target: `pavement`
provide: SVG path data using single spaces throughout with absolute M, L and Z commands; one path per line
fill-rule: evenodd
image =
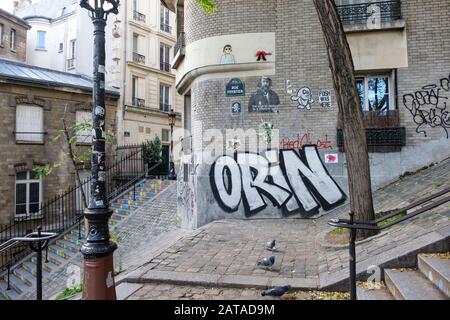
M 118 291 L 122 292 L 121 299 L 187 299 L 205 298 L 218 299 L 261 298 L 260 291 L 273 286 L 290 284 L 295 291 L 291 298 L 300 300 L 321 297 L 315 290 L 343 290 L 348 276 L 348 247 L 328 245 L 324 239 L 324 234 L 333 228 L 326 223 L 332 218 L 347 217 L 350 207 L 346 204 L 315 220 L 289 219 L 263 219 L 244 220 L 230 219 L 214 222 L 193 231 L 172 230 L 170 241 L 161 241 L 159 250 L 150 248 L 142 252 L 133 249 L 128 254 L 136 259 L 131 268 L 120 275 Z M 418 252 L 448 251 L 450 235 L 450 204 L 448 203 L 429 212 L 397 225 L 369 240 L 357 244 L 357 271 L 360 276 L 367 275 L 372 268 L 410 266 L 414 264 Z M 374 192 L 374 202 L 376 213 L 399 208 L 449 187 L 450 175 L 450 158 L 431 168 L 415 173 Z M 263 269 L 255 265 L 259 259 L 273 255 L 277 258 L 273 269 Z M 272 252 L 266 250 L 263 245 L 270 239 L 278 239 L 276 251 Z M 340 298 L 339 294 L 330 293 L 333 298 Z M 141 243 L 143 250 L 149 244 Z

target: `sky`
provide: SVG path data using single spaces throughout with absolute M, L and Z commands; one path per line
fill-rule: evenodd
M 13 13 L 13 4 L 15 0 L 0 0 L 0 8 L 7 11 L 11 13 Z M 39 0 L 32 0 L 33 3 L 37 2 Z

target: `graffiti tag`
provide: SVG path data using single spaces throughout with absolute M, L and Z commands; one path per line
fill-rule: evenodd
M 282 139 L 280 142 L 280 149 L 300 149 L 304 146 L 309 145 L 313 145 L 313 144 L 317 145 L 317 149 L 322 150 L 333 150 L 332 144 L 327 135 L 326 134 L 324 139 L 318 139 L 317 141 L 313 141 L 311 133 L 305 133 L 302 135 L 298 133 L 296 138 L 292 139 L 287 137 Z

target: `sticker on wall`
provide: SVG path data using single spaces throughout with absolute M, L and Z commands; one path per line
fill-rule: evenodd
M 105 66 L 103 65 L 99 65 L 98 70 L 99 73 L 101 73 L 105 74 L 106 70 L 105 71 Z
M 235 139 L 237 138 L 229 140 L 228 139 L 227 148 L 230 150 L 236 151 L 240 149 L 241 147 L 241 143 L 240 139 Z
M 231 106 L 231 112 L 232 116 L 237 116 L 241 115 L 242 111 L 242 104 L 239 102 L 233 102 Z
M 226 96 L 228 97 L 245 96 L 245 83 L 241 80 L 238 78 L 233 78 L 227 83 L 226 88 Z
M 267 52 L 264 50 L 258 50 L 256 54 L 257 60 L 258 61 L 267 61 L 267 56 L 272 55 L 272 53 L 268 52 Z
M 298 109 L 303 109 L 310 110 L 314 101 L 311 89 L 308 87 L 303 87 L 298 90 L 298 91 L 296 96 L 291 96 L 291 100 L 293 101 L 297 101 L 298 103 Z
M 272 81 L 269 77 L 263 76 L 258 82 L 257 86 L 258 88 L 256 92 L 251 95 L 249 102 L 248 111 L 251 112 L 278 112 L 278 107 L 280 103 L 278 94 L 271 89 L 272 85 Z
M 338 156 L 338 154 L 325 154 L 325 163 L 328 164 L 335 164 L 339 163 Z
M 105 114 L 105 109 L 103 107 L 99 106 L 98 105 L 95 109 L 95 115 L 100 116 L 104 116 Z
M 321 90 L 319 93 L 319 103 L 322 109 L 323 108 L 331 108 L 331 90 Z
M 286 80 L 285 83 L 285 92 L 288 94 L 293 94 L 293 87 L 291 83 L 291 80 Z
M 232 64 L 236 63 L 236 61 L 234 56 L 232 53 L 233 50 L 231 45 L 225 45 L 223 49 L 223 53 L 220 60 L 220 64 Z

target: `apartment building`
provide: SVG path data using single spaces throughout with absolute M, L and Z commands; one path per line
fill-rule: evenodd
M 4 10 L 0 9 L 0 57 L 7 59 L 18 61 L 26 61 L 26 38 L 27 32 L 31 27 L 27 22 L 15 16 Z

